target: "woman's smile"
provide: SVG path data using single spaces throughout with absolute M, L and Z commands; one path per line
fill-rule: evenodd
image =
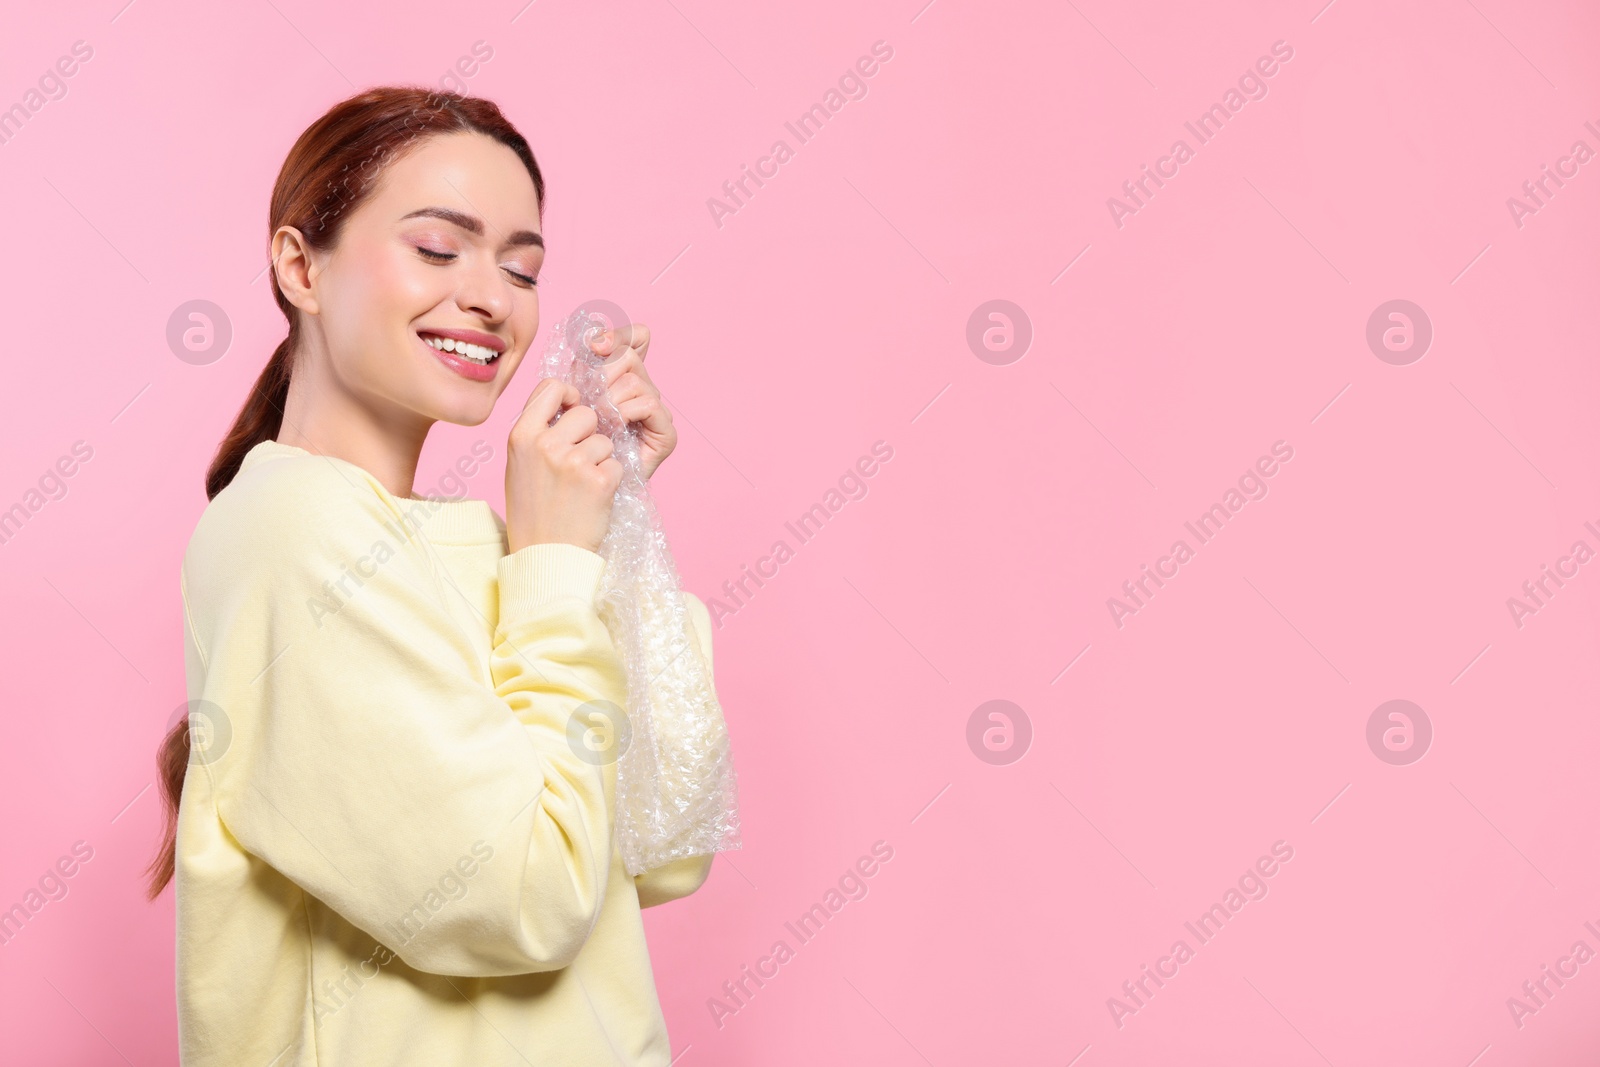
M 502 339 L 479 331 L 463 329 L 429 329 L 416 331 L 416 336 L 440 362 L 462 376 L 474 381 L 489 382 L 496 377 L 499 357 L 507 345 Z

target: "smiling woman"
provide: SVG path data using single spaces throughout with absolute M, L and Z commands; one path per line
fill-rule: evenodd
M 536 286 L 545 251 L 539 225 L 542 178 L 526 149 L 473 129 L 445 130 L 407 140 L 399 152 L 382 153 L 384 182 L 364 178 L 355 188 L 361 206 L 331 216 L 316 211 L 316 231 L 308 234 L 285 217 L 275 229 L 272 246 L 275 292 L 299 313 L 306 335 L 297 341 L 297 366 L 285 396 L 279 441 L 314 451 L 334 451 L 373 471 L 397 495 L 404 495 L 414 471 L 384 461 L 406 454 L 389 447 L 395 439 L 418 444 L 434 420 L 475 426 L 488 418 L 537 330 L 539 315 Z M 335 438 L 312 443 L 303 425 L 318 422 Z M 336 248 L 330 244 L 330 223 L 339 227 Z M 395 360 L 400 351 L 415 352 L 417 359 Z
M 204 508 L 180 568 L 190 717 L 167 736 L 158 760 L 170 820 L 149 891 L 176 883 L 179 1040 L 184 1065 L 413 1063 L 491 1065 L 536 1062 L 665 1066 L 672 1059 L 639 911 L 693 893 L 708 877 L 712 855 L 692 855 L 631 874 L 615 842 L 617 764 L 582 743 L 595 708 L 626 704 L 629 678 L 596 602 L 608 561 L 599 554 L 622 473 L 610 439 L 570 382 L 548 377 L 533 390 L 508 434 L 505 520 L 482 499 L 441 500 L 422 510 L 413 486 L 420 451 L 433 424 L 485 422 L 528 350 L 538 328 L 544 180 L 527 143 L 490 101 L 395 86 L 371 90 L 338 104 L 299 136 L 279 173 L 270 208 L 273 295 L 289 326 L 209 467 Z M 604 356 L 605 396 L 637 434 L 645 477 L 674 449 L 677 431 L 643 367 L 650 332 L 630 323 L 589 342 Z M 382 564 L 360 565 L 360 591 L 332 614 L 307 617 L 306 601 L 381 542 Z M 439 876 L 478 842 L 492 856 L 457 899 L 439 898 Z M 712 637 L 705 605 L 688 593 L 685 633 L 710 666 Z M 384 536 L 421 510 L 426 512 L 404 539 Z

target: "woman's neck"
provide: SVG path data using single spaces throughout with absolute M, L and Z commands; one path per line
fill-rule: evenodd
M 382 417 L 344 391 L 337 383 L 314 380 L 319 376 L 303 363 L 292 375 L 277 441 L 316 454 L 333 456 L 359 466 L 378 479 L 393 496 L 401 499 L 410 498 L 421 450 L 431 424 L 402 424 Z

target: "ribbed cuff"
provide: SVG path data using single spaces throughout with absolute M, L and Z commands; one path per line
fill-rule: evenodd
M 594 606 L 606 564 L 599 554 L 579 546 L 560 542 L 545 542 L 526 546 L 501 558 L 498 564 L 499 591 L 500 595 L 498 637 L 515 626 L 527 621 L 552 601 L 565 597 L 577 597 L 587 606 Z

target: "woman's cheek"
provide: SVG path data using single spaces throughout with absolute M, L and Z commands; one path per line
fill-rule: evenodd
M 391 255 L 375 257 L 365 275 L 369 284 L 375 291 L 373 300 L 385 300 L 411 308 L 422 300 L 424 305 L 410 312 L 409 317 L 421 314 L 438 302 L 435 292 L 440 286 L 446 273 L 420 261 L 416 256 L 407 257 Z

